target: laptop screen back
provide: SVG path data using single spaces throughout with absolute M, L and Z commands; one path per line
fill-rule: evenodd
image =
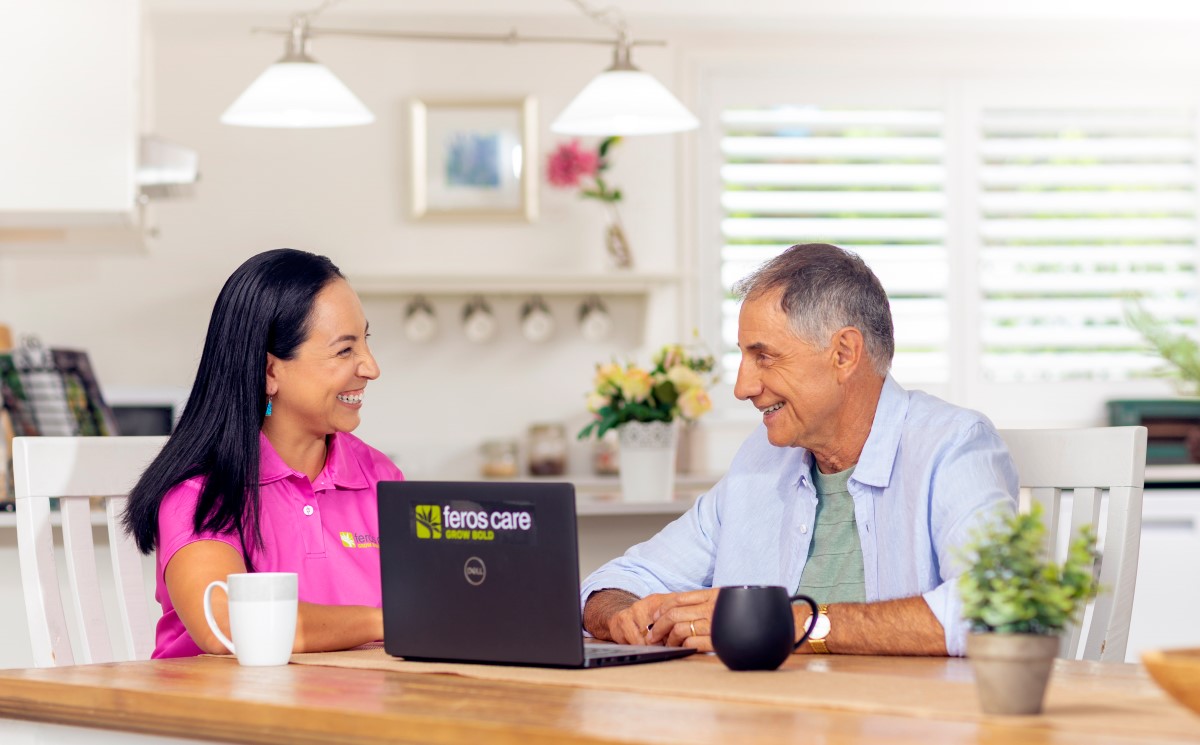
M 379 483 L 380 548 L 386 652 L 406 658 L 576 667 L 582 664 L 583 654 L 578 594 L 579 588 L 574 486 L 568 483 L 474 482 L 406 482 Z

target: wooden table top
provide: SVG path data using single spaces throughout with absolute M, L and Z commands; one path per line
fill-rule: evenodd
M 1095 745 L 1200 742 L 1200 716 L 1193 735 L 1180 734 L 1190 712 L 1163 708 L 1175 724 L 1165 732 L 1135 731 L 1134 727 L 1087 727 L 1087 711 L 1076 720 L 1060 710 L 1054 717 L 982 717 L 977 710 L 949 718 L 930 718 L 926 710 L 907 716 L 822 705 L 811 708 L 550 685 L 490 681 L 454 676 L 294 665 L 262 668 L 243 668 L 230 658 L 203 657 L 144 662 L 104 664 L 50 669 L 0 670 L 0 716 L 103 728 L 249 743 L 437 743 L 539 745 L 543 743 L 875 743 L 998 743 Z M 953 659 L 795 656 L 785 666 L 807 673 L 877 675 L 907 692 L 925 684 L 974 686 L 967 661 Z M 1059 661 L 1054 684 L 1103 698 L 1150 701 L 1155 707 L 1168 707 L 1140 666 Z M 665 664 L 720 665 L 714 657 L 698 656 Z

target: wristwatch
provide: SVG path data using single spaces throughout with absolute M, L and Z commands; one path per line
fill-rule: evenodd
M 828 654 L 829 651 L 825 641 L 831 629 L 831 624 L 828 614 L 828 604 L 823 604 L 818 606 L 818 614 L 812 631 L 808 638 L 809 645 L 813 652 L 819 654 Z

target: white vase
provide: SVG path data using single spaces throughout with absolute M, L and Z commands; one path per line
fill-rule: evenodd
M 620 474 L 623 502 L 669 502 L 674 496 L 675 464 L 677 441 L 677 430 L 673 423 L 657 422 L 627 422 L 618 428 L 620 444 Z

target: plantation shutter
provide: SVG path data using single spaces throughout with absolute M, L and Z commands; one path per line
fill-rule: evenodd
M 1145 309 L 1181 327 L 1194 327 L 1197 314 L 1195 113 L 1187 110 L 985 108 L 980 114 L 980 147 L 978 158 L 982 368 L 984 379 L 999 382 L 1126 379 L 1141 376 L 1161 363 L 1147 353 L 1139 335 L 1124 324 L 1123 309 L 1129 298 L 1141 295 Z
M 898 344 L 892 372 L 904 383 L 940 383 L 948 378 L 949 315 L 945 296 L 948 282 L 945 149 L 942 111 L 934 109 L 865 109 L 782 106 L 757 108 L 731 107 L 721 111 L 721 278 L 725 293 L 722 333 L 724 366 L 730 376 L 737 370 L 737 304 L 730 291 L 734 283 L 793 243 L 833 243 L 858 253 L 879 276 L 891 300 Z

